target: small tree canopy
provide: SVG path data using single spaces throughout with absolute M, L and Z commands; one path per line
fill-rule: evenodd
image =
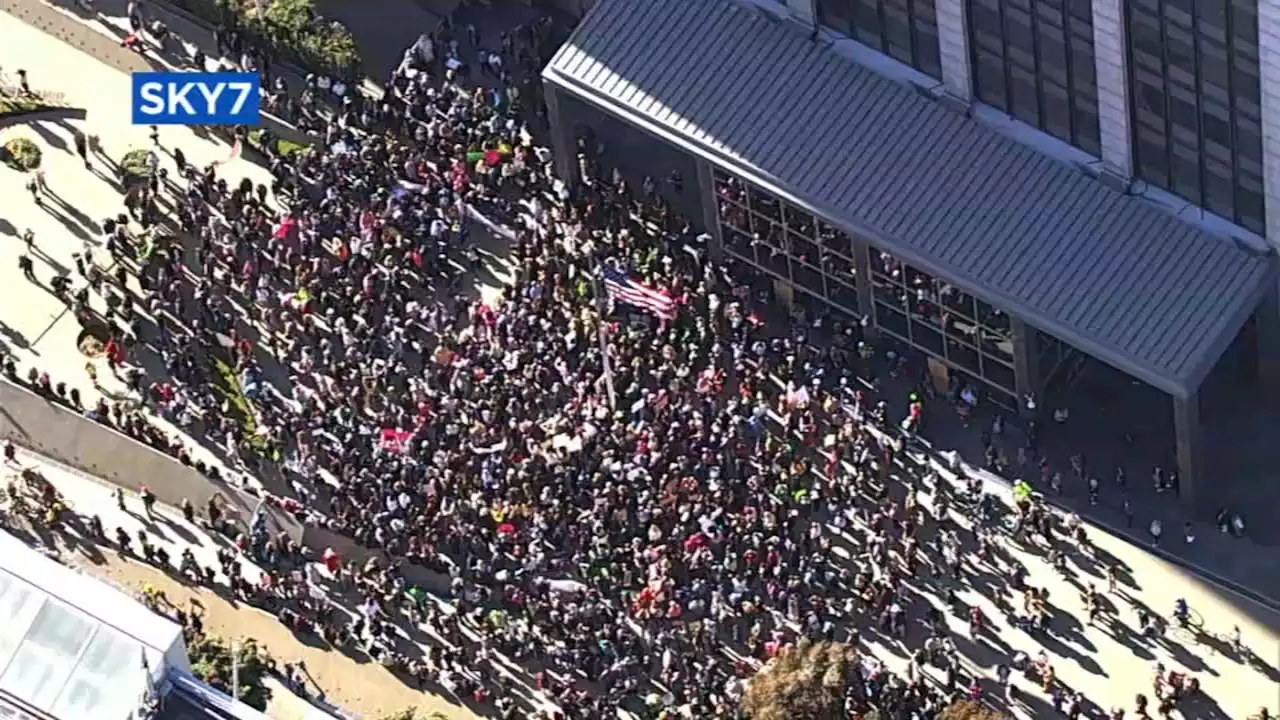
M 854 647 L 843 643 L 803 641 L 796 646 L 778 655 L 750 681 L 742 702 L 744 711 L 753 720 L 842 720 L 846 689 L 858 676 L 858 653 Z

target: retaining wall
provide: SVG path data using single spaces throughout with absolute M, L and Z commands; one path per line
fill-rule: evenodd
M 258 503 L 258 498 L 224 481 L 211 479 L 171 457 L 106 426 L 99 424 L 24 387 L 5 380 L 0 380 L 0 437 L 26 449 L 136 494 L 145 486 L 165 505 L 177 508 L 185 498 L 202 511 L 212 497 L 220 494 L 226 502 L 222 505 L 236 515 L 242 523 L 247 523 Z M 278 529 L 282 529 L 297 541 L 303 540 L 302 524 L 290 517 L 271 508 L 268 513 Z

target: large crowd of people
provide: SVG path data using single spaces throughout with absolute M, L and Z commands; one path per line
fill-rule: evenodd
M 520 716 L 519 691 L 498 655 L 518 660 L 548 717 L 602 718 L 621 705 L 650 717 L 736 718 L 746 681 L 771 657 L 803 639 L 853 642 L 866 633 L 910 648 L 909 671 L 895 675 L 868 653 L 847 701 L 852 718 L 874 708 L 887 718 L 931 718 L 956 699 L 1009 693 L 1008 667 L 996 688 L 961 666 L 943 615 L 958 611 L 979 632 L 985 619 L 954 596 L 978 560 L 1001 570 L 1009 593 L 1027 594 L 1019 622 L 1032 630 L 1047 619 L 1023 568 L 1002 551 L 1001 507 L 975 482 L 923 465 L 904 452 L 920 428 L 926 392 L 890 398 L 863 381 L 878 364 L 860 324 L 812 311 L 778 319 L 759 280 L 713 254 L 705 239 L 662 199 L 660 182 L 635 183 L 600 167 L 584 142 L 580 182 L 562 183 L 536 139 L 543 123 L 536 70 L 549 54 L 547 26 L 537 23 L 504 35 L 493 52 L 482 52 L 467 28 L 442 29 L 430 63 L 399 67 L 378 101 L 349 92 L 328 117 L 315 148 L 287 156 L 265 143 L 275 183 L 230 185 L 213 169 L 187 166 L 130 195 L 129 214 L 107 227 L 106 251 L 124 270 L 115 278 L 88 265 L 86 286 L 107 298 L 105 358 L 151 410 L 189 428 L 251 470 L 276 465 L 291 488 L 280 507 L 386 553 L 387 563 L 330 568 L 359 611 L 349 616 L 306 590 L 307 575 L 272 572 L 269 588 L 244 587 L 235 556 L 220 559 L 238 594 L 270 606 L 290 626 L 340 644 L 354 643 L 423 687 L 441 685 L 508 718 Z M 1012 536 L 1068 553 L 1074 531 L 1057 514 L 1027 498 L 1009 525 Z M 1054 678 L 1049 658 L 1009 657 L 1005 663 L 1035 677 L 1054 706 L 1075 718 L 1089 702 Z M 293 568 L 304 550 L 255 526 L 241 546 L 268 568 Z M 144 440 L 186 454 L 141 417 L 103 399 L 86 411 Z M 601 273 L 670 300 L 675 312 L 663 318 L 605 293 Z M 419 657 L 398 649 L 393 625 L 403 618 L 430 628 L 442 643 Z M 404 563 L 438 570 L 449 596 L 436 598 L 402 578 Z M 509 239 L 509 260 L 475 249 L 490 223 Z M 33 370 L 30 382 L 82 409 L 79 393 Z M 510 273 L 495 296 L 468 293 L 469 278 Z M 148 378 L 137 359 L 147 352 L 160 357 L 166 374 Z M 220 573 L 182 558 L 181 571 L 213 581 Z M 163 206 L 176 208 L 177 232 L 166 232 Z M 67 297 L 89 321 L 89 298 Z

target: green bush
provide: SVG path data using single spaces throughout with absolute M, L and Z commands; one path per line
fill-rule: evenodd
M 233 681 L 233 657 L 237 660 L 234 679 L 238 684 L 238 699 L 251 707 L 264 712 L 273 693 L 263 682 L 272 671 L 273 662 L 262 648 L 253 640 L 247 640 L 239 645 L 234 654 L 230 644 L 219 638 L 205 635 L 197 637 L 189 644 L 188 651 L 193 674 L 211 686 L 230 694 Z
M 37 169 L 40 165 L 42 160 L 42 152 L 39 146 L 28 138 L 12 138 L 3 144 L 3 163 L 19 171 L 28 171 Z
M 267 0 L 266 12 L 258 12 L 255 0 L 170 0 L 176 5 L 209 22 L 236 26 L 255 43 L 269 45 L 284 60 L 295 64 L 308 71 L 327 75 L 353 84 L 361 78 L 361 62 L 356 42 L 345 26 L 336 21 L 325 18 L 317 13 L 311 0 Z
M 283 138 L 275 137 L 275 150 L 279 155 L 288 156 L 308 149 L 307 145 Z M 261 139 L 264 130 L 259 129 L 251 130 L 248 136 L 249 143 L 265 152 L 267 148 L 263 147 Z
M 120 163 L 120 171 L 126 190 L 149 182 L 154 172 L 149 162 L 149 150 L 137 148 L 129 151 L 124 155 Z

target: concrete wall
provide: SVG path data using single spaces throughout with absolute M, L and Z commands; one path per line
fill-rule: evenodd
M 1119 0 L 1092 0 L 1092 12 L 1102 157 L 1107 170 L 1127 180 L 1132 176 L 1132 137 L 1130 128 L 1129 77 L 1127 69 L 1127 37 L 1123 3 Z
M 1259 2 L 1258 11 L 1262 130 L 1263 134 L 1264 192 L 1266 208 L 1266 236 L 1271 246 L 1280 248 L 1280 4 L 1268 1 Z
M 177 507 L 185 497 L 202 512 L 210 498 L 220 494 L 225 500 L 224 507 L 234 510 L 242 522 L 247 522 L 258 503 L 257 498 L 225 482 L 215 481 L 184 465 L 172 457 L 50 401 L 24 387 L 0 379 L 0 437 L 31 451 L 135 493 L 145 486 L 164 504 Z M 274 510 L 269 513 L 277 528 L 285 530 L 298 541 L 303 537 L 302 525 L 294 519 Z
M 27 389 L 0 379 L 0 438 L 134 493 L 145 485 L 163 504 L 177 507 L 185 497 L 203 512 L 204 504 L 215 494 L 221 495 L 234 507 L 243 525 L 247 523 L 258 503 L 257 497 L 222 482 L 212 480 L 170 457 L 116 431 L 92 421 Z M 381 550 L 361 547 L 351 538 L 319 527 L 305 526 L 290 516 L 269 508 L 268 513 L 274 528 L 286 531 L 296 541 L 318 553 L 331 547 L 345 558 L 362 564 L 372 557 L 388 560 L 389 556 Z M 401 570 L 408 581 L 432 592 L 446 594 L 449 589 L 449 577 L 423 567 L 405 564 Z

